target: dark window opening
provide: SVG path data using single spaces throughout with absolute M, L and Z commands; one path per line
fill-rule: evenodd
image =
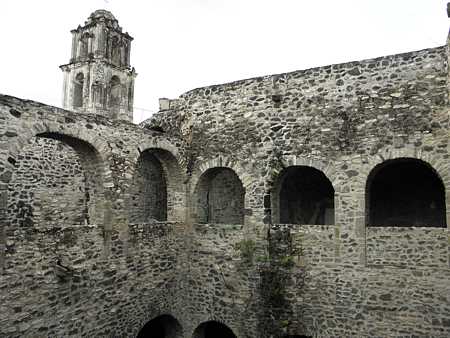
M 131 112 L 133 111 L 133 88 L 131 83 L 128 89 L 128 101 L 127 99 L 128 105 L 128 111 Z
M 113 76 L 111 79 L 110 84 L 110 94 L 109 107 L 111 111 L 112 115 L 112 117 L 117 117 L 117 113 L 119 112 L 120 108 L 122 93 L 121 94 L 122 88 L 120 81 L 120 80 L 117 76 Z
M 446 227 L 445 189 L 441 180 L 435 171 L 427 164 L 421 160 L 405 158 L 387 161 L 374 168 L 368 179 L 366 189 L 366 213 L 368 217 L 367 226 L 397 226 Z
M 80 45 L 79 56 L 80 58 L 84 58 L 88 56 L 88 45 L 89 35 L 88 33 L 84 33 L 80 40 Z
M 121 66 L 120 62 L 121 54 L 121 48 L 119 40 L 117 36 L 114 36 L 112 40 L 112 63 L 117 66 Z
M 158 126 L 151 126 L 153 127 L 149 127 L 148 129 L 154 131 L 162 133 L 165 133 L 164 129 L 162 127 Z
M 74 96 L 73 100 L 74 104 L 73 103 L 74 107 L 82 107 L 83 105 L 83 91 L 84 81 L 84 77 L 83 73 L 78 73 L 75 78 L 74 83 Z
M 236 336 L 230 328 L 223 324 L 215 321 L 210 321 L 200 325 L 194 332 L 194 338 L 236 338 Z
M 138 334 L 136 338 L 177 338 L 181 337 L 182 332 L 182 328 L 178 321 L 173 317 L 169 315 L 162 315 L 148 322 L 141 330 Z
M 275 223 L 292 224 L 329 225 L 334 224 L 334 190 L 331 183 L 325 175 L 320 171 L 311 167 L 303 166 L 294 166 L 283 170 L 273 191 L 273 210 Z

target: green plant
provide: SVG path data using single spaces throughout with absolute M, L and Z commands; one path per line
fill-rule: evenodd
M 244 261 L 248 262 L 252 262 L 256 248 L 256 244 L 254 240 L 248 239 L 243 239 L 235 244 L 234 246 L 235 250 L 241 251 L 240 252 L 241 256 Z
M 297 310 L 290 301 L 292 292 L 298 293 L 304 284 L 301 277 L 305 275 L 304 268 L 296 264 L 296 258 L 302 254 L 303 250 L 303 238 L 302 234 L 294 236 L 292 234 L 291 229 L 273 226 L 268 233 L 266 255 L 256 257 L 257 267 L 260 276 L 258 289 L 261 302 L 261 311 L 260 332 L 262 337 L 280 337 L 292 330 L 297 331 L 302 322 L 296 316 Z
M 282 256 L 280 259 L 280 263 L 282 267 L 286 268 L 290 268 L 294 266 L 295 265 L 293 256 L 289 255 L 285 255 L 287 256 Z

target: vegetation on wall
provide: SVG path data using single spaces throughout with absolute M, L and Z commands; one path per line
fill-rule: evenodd
M 290 228 L 271 227 L 264 247 L 260 248 L 255 240 L 245 239 L 235 244 L 235 249 L 240 252 L 242 262 L 246 268 L 253 268 L 254 273 L 257 274 L 258 285 L 254 296 L 257 300 L 255 305 L 258 309 L 258 328 L 260 337 L 281 337 L 287 334 L 303 332 L 302 319 L 292 305 L 293 292 L 298 293 L 302 290 L 306 273 L 305 267 L 299 264 L 303 251 L 301 243 L 294 243 Z M 250 298 L 247 302 L 254 301 Z

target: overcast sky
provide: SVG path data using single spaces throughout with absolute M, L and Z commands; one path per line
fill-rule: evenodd
M 287 72 L 319 66 L 363 59 L 445 45 L 449 23 L 446 13 L 446 0 L 147 0 L 0 0 L 0 29 L 1 33 L 0 62 L 0 93 L 31 99 L 61 107 L 62 73 L 58 66 L 69 62 L 71 46 L 71 30 L 84 22 L 92 11 L 102 8 L 110 10 L 119 21 L 120 25 L 134 37 L 131 52 L 131 63 L 138 73 L 135 85 L 135 121 L 139 122 L 158 110 L 158 97 L 175 98 L 190 89 L 252 77 Z

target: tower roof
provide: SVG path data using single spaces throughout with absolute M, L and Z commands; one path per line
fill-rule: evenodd
M 90 14 L 86 23 L 87 24 L 94 23 L 92 22 L 97 21 L 101 19 L 105 19 L 114 21 L 118 21 L 117 20 L 112 13 L 108 11 L 103 9 L 99 9 Z

